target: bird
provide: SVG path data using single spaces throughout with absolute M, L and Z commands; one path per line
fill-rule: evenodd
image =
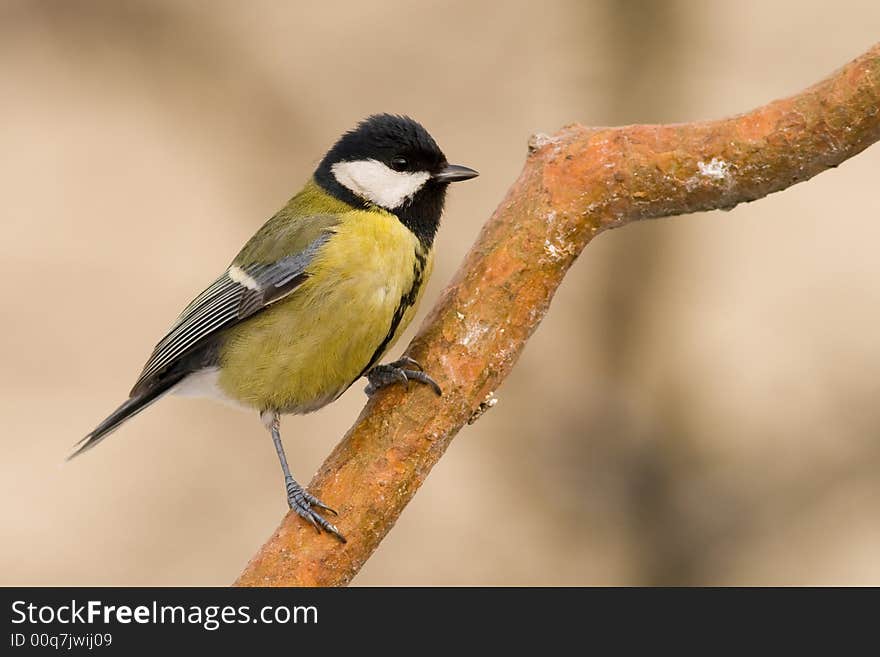
M 412 381 L 429 386 L 439 396 L 443 391 L 417 361 L 407 357 L 385 364 L 378 363 L 412 320 L 432 269 L 434 244 L 449 183 L 475 178 L 479 172 L 466 166 L 451 164 L 428 131 L 412 117 L 375 113 L 341 135 L 325 155 L 306 184 L 250 238 L 225 271 L 187 305 L 153 351 L 125 401 L 76 445 L 70 459 L 91 449 L 127 421 L 167 394 L 209 397 L 257 413 L 270 434 L 280 463 L 289 507 L 304 520 L 345 542 L 345 536 L 321 514 L 339 514 L 307 491 L 293 478 L 280 436 L 280 416 L 313 412 L 338 399 L 358 378 L 367 377 L 367 395 L 392 384 Z

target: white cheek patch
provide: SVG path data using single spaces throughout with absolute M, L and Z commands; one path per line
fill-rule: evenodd
M 356 195 L 381 207 L 391 209 L 399 207 L 418 192 L 431 176 L 426 172 L 401 172 L 395 171 L 377 160 L 340 161 L 332 166 L 331 171 L 338 182 Z

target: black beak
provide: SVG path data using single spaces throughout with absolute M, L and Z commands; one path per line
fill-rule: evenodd
M 438 173 L 432 175 L 432 179 L 443 183 L 447 183 L 471 179 L 479 175 L 477 171 L 465 166 L 449 164 Z

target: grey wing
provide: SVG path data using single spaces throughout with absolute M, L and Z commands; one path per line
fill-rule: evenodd
M 307 278 L 306 268 L 320 247 L 325 243 L 329 236 L 324 234 L 302 251 L 269 264 L 262 263 L 241 267 L 233 265 L 186 307 L 170 330 L 156 346 L 131 392 L 133 396 L 145 391 L 166 372 L 191 354 L 219 332 L 236 324 L 290 294 Z

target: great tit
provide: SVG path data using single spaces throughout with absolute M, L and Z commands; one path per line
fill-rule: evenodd
M 79 442 L 71 458 L 93 447 L 123 423 L 168 393 L 216 398 L 257 412 L 272 437 L 282 469 L 290 508 L 314 526 L 346 539 L 315 509 L 337 513 L 307 492 L 291 475 L 279 433 L 279 415 L 309 413 L 335 400 L 362 376 L 368 377 L 367 394 L 392 383 L 414 381 L 428 385 L 439 395 L 441 389 L 416 361 L 406 358 L 384 365 L 376 364 L 411 322 L 432 267 L 433 244 L 449 183 L 475 178 L 476 170 L 449 163 L 435 141 L 421 125 L 408 117 L 381 114 L 368 117 L 340 138 L 327 153 L 304 188 L 254 234 L 223 273 L 185 308 L 167 334 L 159 341 L 125 402 Z

